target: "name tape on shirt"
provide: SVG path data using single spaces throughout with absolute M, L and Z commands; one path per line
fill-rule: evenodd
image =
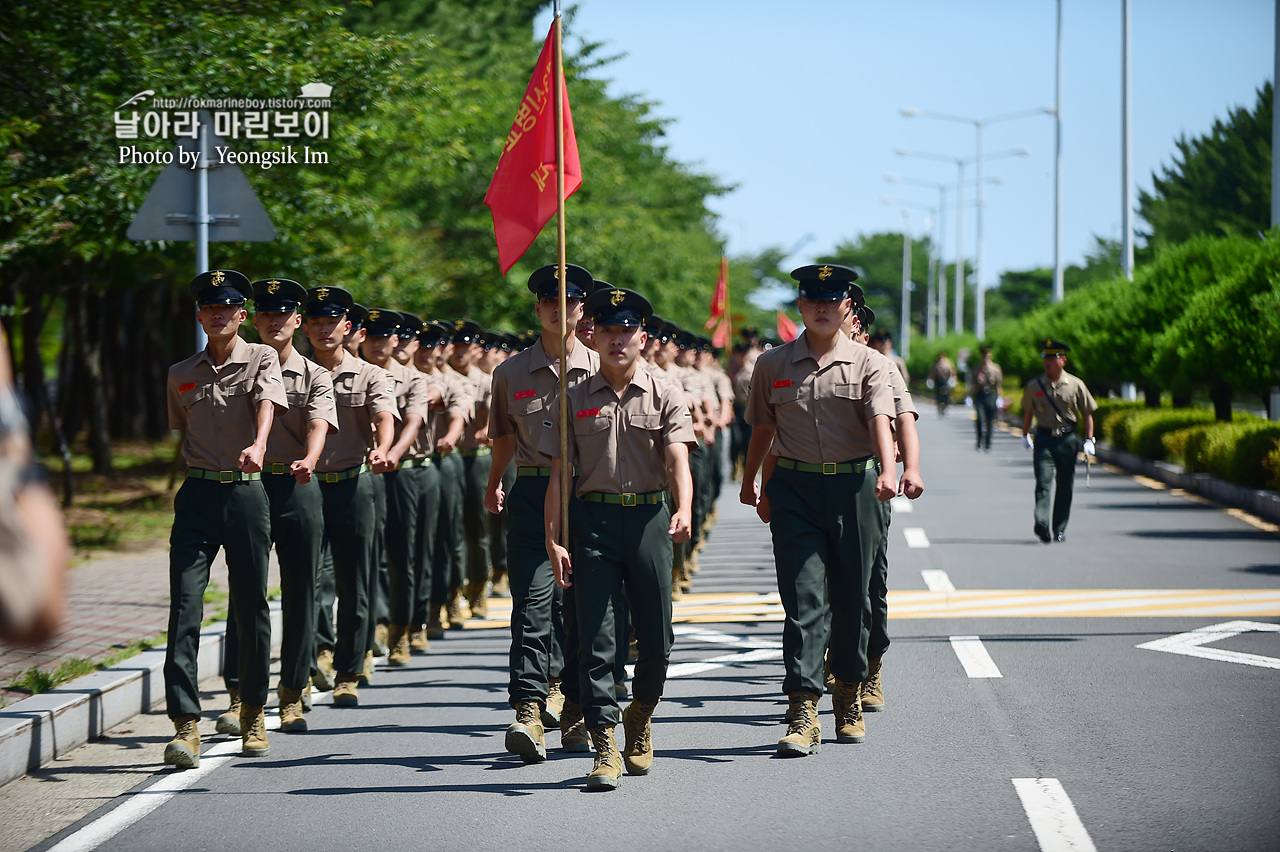
M 184 392 L 192 390 L 196 387 L 196 382 L 191 382 L 179 386 L 179 392 Z
M 1041 391 L 1036 391 L 1035 394 L 1036 397 L 1043 397 L 1045 396 L 1045 392 Z
M 527 389 L 529 390 L 520 391 L 513 393 L 513 398 L 516 400 L 522 400 L 536 396 L 536 389 Z
M 792 381 L 788 379 L 774 381 L 772 387 L 776 389 L 781 388 L 792 387 Z
M 600 409 L 598 407 L 594 408 L 580 410 L 576 412 L 576 418 L 579 419 L 595 416 L 599 414 Z

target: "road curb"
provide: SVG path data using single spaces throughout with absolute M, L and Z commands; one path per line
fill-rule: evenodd
M 56 688 L 0 709 L 0 786 L 16 779 L 161 703 L 164 698 L 163 671 L 165 648 L 161 647 L 134 656 L 118 665 L 71 681 Z M 225 638 L 226 622 L 218 622 L 201 631 L 197 662 L 200 681 L 220 674 Z M 282 625 L 279 602 L 271 602 L 272 647 L 278 646 Z

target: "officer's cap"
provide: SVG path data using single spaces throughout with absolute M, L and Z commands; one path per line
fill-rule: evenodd
M 364 306 L 358 303 L 354 303 L 348 312 L 347 317 L 351 322 L 353 331 L 361 329 L 364 325 L 368 318 L 368 309 Z
M 528 287 L 538 298 L 558 298 L 559 288 L 558 276 L 559 268 L 558 264 L 548 264 L 534 271 L 529 278 Z M 592 274 L 580 266 L 566 264 L 566 280 L 565 284 L 566 298 L 584 299 L 591 290 L 593 282 Z
M 603 290 L 614 289 L 613 285 L 606 281 L 598 279 L 594 279 L 588 293 L 588 295 L 597 291 Z
M 484 351 L 491 351 L 495 349 L 500 348 L 503 336 L 501 333 L 491 330 L 482 328 L 479 333 L 475 342 L 479 344 Z
M 596 326 L 643 327 L 653 313 L 651 304 L 645 297 L 634 291 L 620 288 L 596 290 L 587 298 L 584 309 L 586 314 L 591 317 Z
M 291 312 L 297 310 L 306 299 L 306 289 L 296 281 L 282 278 L 272 278 L 252 282 L 252 294 L 256 310 L 262 312 Z
M 791 272 L 791 276 L 799 282 L 798 293 L 801 298 L 820 301 L 837 301 L 847 297 L 853 299 L 855 308 L 865 303 L 865 297 L 861 288 L 853 283 L 859 277 L 855 271 L 847 267 L 836 265 L 824 264 L 799 267 Z
M 655 315 L 651 315 L 644 325 L 646 331 L 651 338 L 655 338 L 664 343 L 670 341 L 669 325 L 666 320 L 659 316 Z
M 1053 339 L 1045 339 L 1042 350 L 1042 357 L 1049 357 L 1053 356 L 1064 355 L 1070 352 L 1070 346 L 1060 341 Z
M 696 349 L 697 343 L 696 337 L 687 331 L 680 329 L 674 336 L 674 340 L 679 348 L 683 350 Z
M 377 307 L 369 309 L 365 327 L 368 337 L 387 337 L 400 334 L 401 314 L 397 311 L 386 308 Z
M 400 334 L 402 337 L 409 336 L 415 336 L 422 331 L 424 324 L 423 320 L 415 314 L 405 311 L 400 311 Z
M 439 322 L 430 321 L 424 323 L 422 329 L 418 334 L 418 340 L 422 345 L 432 347 L 446 343 L 451 339 L 452 327 Z
M 350 313 L 355 304 L 352 295 L 345 289 L 338 287 L 323 286 L 310 288 L 307 292 L 307 299 L 305 312 L 308 317 L 341 317 Z
M 875 321 L 875 311 L 865 304 L 858 308 L 857 312 L 861 325 L 862 330 L 866 331 Z
M 452 322 L 452 341 L 457 342 L 468 343 L 479 342 L 479 338 L 482 330 L 480 326 L 473 321 L 465 319 L 459 319 Z
M 191 282 L 190 291 L 198 306 L 211 305 L 231 305 L 242 306 L 247 299 L 253 298 L 254 290 L 247 277 L 238 271 L 215 269 L 197 275 Z

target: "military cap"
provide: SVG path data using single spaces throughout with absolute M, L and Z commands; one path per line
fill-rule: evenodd
M 665 343 L 671 338 L 668 329 L 668 324 L 666 320 L 656 315 L 651 315 L 644 325 L 646 331 L 651 338 L 655 338 Z
M 478 343 L 482 330 L 480 326 L 473 321 L 465 319 L 459 319 L 452 322 L 452 333 L 451 337 L 454 342 L 472 343 L 474 342 Z
M 692 349 L 696 349 L 697 345 L 697 338 L 689 332 L 679 328 L 673 338 L 679 348 L 683 350 Z
M 422 345 L 431 346 L 435 346 L 447 342 L 451 339 L 451 328 L 441 323 L 432 321 L 433 322 L 425 322 L 422 329 L 417 335 L 419 341 Z
M 557 298 L 559 293 L 558 264 L 548 264 L 534 271 L 528 280 L 528 289 L 539 298 Z M 592 289 L 593 279 L 590 273 L 582 267 L 566 263 L 566 279 L 565 286 L 566 298 L 584 299 Z
M 190 291 L 198 305 L 243 305 L 247 299 L 253 298 L 253 288 L 246 276 L 235 270 L 214 269 L 200 274 L 193 278 L 190 285 Z
M 697 337 L 697 347 L 699 352 L 711 352 L 714 348 L 712 341 L 710 339 L 703 337 Z
M 387 337 L 399 334 L 402 321 L 401 314 L 397 311 L 385 308 L 371 308 L 368 312 L 368 317 L 364 327 L 369 337 Z
M 863 331 L 867 330 L 874 324 L 876 316 L 874 310 L 864 304 L 858 308 L 857 312 Z
M 614 289 L 613 285 L 606 281 L 597 279 L 594 279 L 588 294 L 601 290 Z
M 853 283 L 859 277 L 854 270 L 843 266 L 825 264 L 799 267 L 791 272 L 791 276 L 799 282 L 798 289 L 800 297 L 813 300 L 837 301 L 847 297 L 853 299 L 856 308 L 865 303 L 865 297 L 861 288 Z
M 261 312 L 291 312 L 297 310 L 306 299 L 306 289 L 296 281 L 280 278 L 272 278 L 252 282 L 253 298 L 256 309 Z
M 497 347 L 498 343 L 498 334 L 492 330 L 481 328 L 480 329 L 474 340 L 484 351 L 490 351 Z
M 305 312 L 308 317 L 339 317 L 349 314 L 354 306 L 353 296 L 344 288 L 324 286 L 310 288 L 307 292 L 307 300 Z
M 603 289 L 593 292 L 587 299 L 584 309 L 586 314 L 591 317 L 596 326 L 644 327 L 646 321 L 652 317 L 652 306 L 646 298 L 637 292 L 620 288 L 607 290 Z
M 348 312 L 347 317 L 352 323 L 352 330 L 358 330 L 364 326 L 368 318 L 368 309 L 364 306 L 354 302 L 352 306 Z
M 401 318 L 400 331 L 400 336 L 415 336 L 424 328 L 424 323 L 422 319 L 415 314 L 405 311 L 399 312 Z
M 1064 355 L 1070 352 L 1070 346 L 1058 340 L 1046 338 L 1044 342 L 1042 350 L 1042 357 L 1046 357 Z

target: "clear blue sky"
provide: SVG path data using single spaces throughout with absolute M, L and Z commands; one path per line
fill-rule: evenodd
M 1054 104 L 1055 0 L 655 0 L 565 0 L 574 13 L 565 33 L 570 50 L 581 39 L 604 42 L 608 52 L 627 55 L 597 73 L 610 79 L 613 94 L 638 94 L 657 104 L 655 113 L 673 120 L 667 136 L 671 155 L 738 188 L 713 204 L 731 255 L 776 245 L 788 248 L 814 235 L 792 258 L 797 265 L 860 233 L 902 230 L 901 212 L 882 203 L 882 195 L 936 205 L 937 191 L 885 183 L 886 172 L 937 182 L 955 181 L 956 166 L 894 155 L 898 146 L 963 158 L 976 151 L 973 126 L 900 116 L 903 105 L 979 118 Z M 1171 161 L 1176 137 L 1203 134 L 1233 106 L 1253 106 L 1256 90 L 1274 75 L 1275 0 L 1131 0 L 1133 170 L 1137 187 L 1150 189 L 1152 172 Z M 1095 234 L 1118 239 L 1121 225 L 1121 0 L 1063 0 L 1064 244 L 1067 263 L 1081 261 Z M 1004 181 L 988 188 L 984 223 L 985 283 L 993 287 L 1001 270 L 1053 265 L 1053 119 L 1036 117 L 992 125 L 985 132 L 987 153 L 1027 146 L 1031 156 L 989 161 L 986 172 Z M 943 243 L 947 261 L 955 259 L 954 194 Z M 965 221 L 966 258 L 974 258 L 974 217 L 970 208 Z M 912 210 L 912 228 L 922 234 L 926 211 Z M 535 24 L 541 38 L 551 20 L 549 9 Z

